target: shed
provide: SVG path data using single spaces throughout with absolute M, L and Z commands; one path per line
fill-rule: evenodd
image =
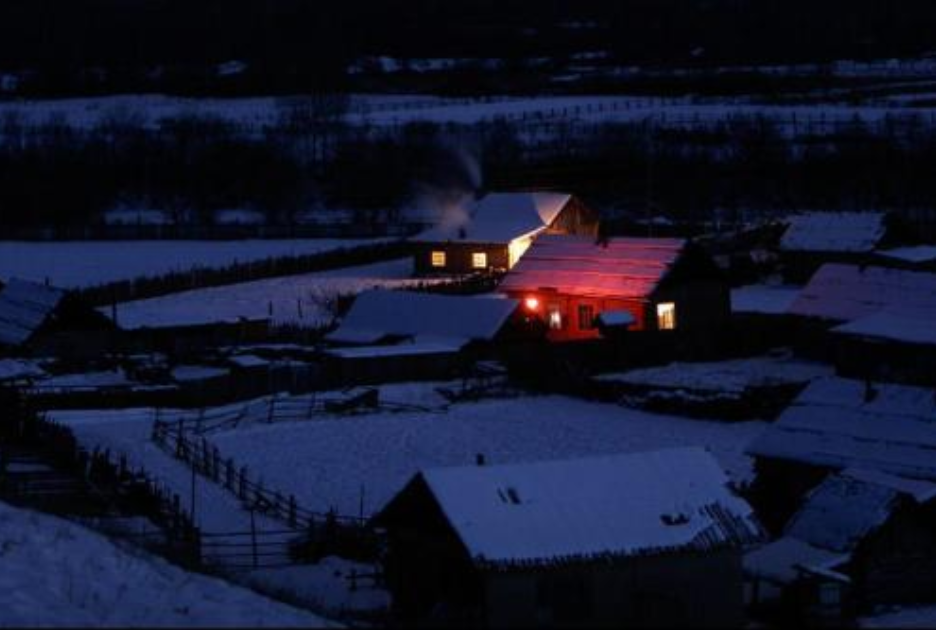
M 22 352 L 55 353 L 61 350 L 69 355 L 84 350 L 91 354 L 98 354 L 109 341 L 107 333 L 115 328 L 107 319 L 85 304 L 75 295 L 60 289 L 20 279 L 11 279 L 0 291 L 0 348 Z
M 477 201 L 473 201 L 448 211 L 437 225 L 417 235 L 412 239 L 416 245 L 414 266 L 417 273 L 462 273 L 511 269 L 540 234 L 547 233 L 574 234 L 596 236 L 598 232 L 598 215 L 569 193 L 543 192 L 489 193 Z
M 548 235 L 538 239 L 517 266 L 509 272 L 499 287 L 499 291 L 522 301 L 524 312 L 529 317 L 541 319 L 549 329 L 548 338 L 559 341 L 595 338 L 599 336 L 597 317 L 609 311 L 630 313 L 634 320 L 628 329 L 638 331 L 711 331 L 726 324 L 730 316 L 730 292 L 722 274 L 708 255 L 692 243 L 681 239 L 619 238 L 599 241 L 580 236 Z
M 936 482 L 936 421 L 936 400 L 931 389 L 891 384 L 878 384 L 834 377 L 813 380 L 782 415 L 748 446 L 747 453 L 754 457 L 757 473 L 754 496 L 759 512 L 769 527 L 778 528 L 799 507 L 803 496 L 830 473 L 847 468 L 869 469 L 899 476 Z
M 936 385 L 936 274 L 881 267 L 862 267 L 851 265 L 829 264 L 822 267 L 791 305 L 790 313 L 802 320 L 798 327 L 800 348 L 809 353 L 826 353 L 835 363 L 839 374 L 846 377 L 883 379 L 923 385 Z
M 782 538 L 745 556 L 745 570 L 755 582 L 764 581 L 778 588 L 775 593 L 792 616 L 803 622 L 818 617 L 842 622 L 861 610 L 867 611 L 872 605 L 922 602 L 936 590 L 936 483 L 908 479 L 869 469 L 849 468 L 828 477 L 807 496 L 803 504 L 786 525 Z
M 789 224 L 780 240 L 779 247 L 784 275 L 788 282 L 804 282 L 823 264 L 830 262 L 867 262 L 876 248 L 885 242 L 888 220 L 886 214 L 877 212 L 824 212 L 819 211 L 796 214 L 786 218 Z
M 653 452 L 520 464 L 434 469 L 419 472 L 375 518 L 388 532 L 387 580 L 394 597 L 394 609 L 400 620 L 442 623 L 461 622 L 494 627 L 517 626 L 739 625 L 741 621 L 741 550 L 761 538 L 762 531 L 750 507 L 729 490 L 727 477 L 712 456 L 701 448 L 681 448 Z
M 325 337 L 332 347 L 326 352 L 341 383 L 353 382 L 376 382 L 453 376 L 464 362 L 485 354 L 492 344 L 506 334 L 505 326 L 518 305 L 517 301 L 498 296 L 469 297 L 378 289 L 364 292 L 358 295 L 337 329 Z

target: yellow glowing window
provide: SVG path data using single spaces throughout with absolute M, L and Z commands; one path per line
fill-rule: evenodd
M 445 267 L 446 263 L 446 253 L 443 251 L 431 251 L 431 263 L 433 267 Z
M 487 254 L 483 252 L 476 252 L 472 254 L 472 267 L 478 269 L 483 269 L 487 267 Z
M 676 312 L 675 303 L 670 302 L 668 303 L 661 303 L 657 304 L 657 322 L 659 330 L 672 330 L 676 328 Z

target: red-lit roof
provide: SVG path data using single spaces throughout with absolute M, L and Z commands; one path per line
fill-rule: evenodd
M 504 280 L 500 288 L 504 291 L 532 291 L 547 288 L 566 294 L 644 299 L 650 295 L 675 262 L 685 245 L 683 239 L 655 238 L 612 238 L 605 244 L 597 244 L 594 238 L 588 237 L 557 235 L 544 235 L 538 238 Z

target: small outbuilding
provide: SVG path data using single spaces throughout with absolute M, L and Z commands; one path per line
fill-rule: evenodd
M 480 199 L 447 211 L 438 225 L 417 235 L 412 239 L 415 245 L 414 269 L 421 274 L 442 273 L 446 274 L 497 271 L 506 271 L 514 266 L 539 235 L 547 233 L 598 236 L 598 215 L 571 194 L 550 192 L 514 192 L 510 193 L 490 193 Z
M 326 355 L 340 383 L 356 383 L 427 378 L 445 378 L 456 375 L 460 369 L 474 360 L 488 357 L 494 344 L 510 334 L 507 324 L 518 305 L 516 301 L 500 296 L 458 296 L 406 291 L 370 290 L 358 295 L 337 329 L 326 336 L 325 340 L 330 344 Z
M 805 282 L 821 265 L 832 262 L 849 263 L 865 263 L 871 259 L 873 251 L 886 242 L 888 230 L 888 218 L 886 214 L 877 212 L 807 212 L 787 217 L 788 225 L 779 242 L 780 261 L 786 282 Z
M 832 473 L 848 468 L 868 469 L 907 478 L 936 482 L 936 421 L 936 400 L 932 389 L 829 377 L 813 380 L 782 415 L 749 445 L 747 453 L 755 458 L 756 477 L 752 497 L 765 524 L 774 531 L 778 530 L 802 504 L 803 497 Z
M 750 507 L 729 490 L 727 477 L 712 456 L 701 448 L 682 448 L 654 452 L 510 465 L 484 465 L 426 470 L 416 475 L 374 519 L 389 534 L 385 576 L 393 596 L 393 610 L 399 622 L 482 627 L 742 626 L 742 550 L 761 540 L 762 530 Z
M 603 240 L 579 236 L 545 235 L 537 240 L 523 258 L 505 277 L 498 290 L 521 302 L 521 307 L 527 316 L 541 319 L 548 328 L 548 338 L 555 341 L 590 339 L 598 338 L 601 328 L 611 321 L 620 322 L 627 312 L 632 318 L 627 330 L 642 331 L 682 331 L 712 332 L 727 325 L 730 315 L 730 291 L 723 275 L 711 259 L 700 247 L 682 239 L 618 238 Z
M 751 582 L 755 606 L 773 607 L 785 622 L 845 624 L 857 614 L 870 612 L 878 604 L 909 604 L 927 602 L 936 590 L 936 483 L 908 479 L 869 469 L 849 468 L 827 478 L 806 496 L 803 504 L 786 525 L 782 538 L 745 556 L 745 568 Z
M 56 354 L 67 356 L 88 354 L 93 355 L 100 354 L 112 340 L 111 336 L 116 327 L 105 317 L 86 304 L 74 294 L 58 288 L 19 279 L 11 279 L 0 291 L 0 351 L 33 354 Z

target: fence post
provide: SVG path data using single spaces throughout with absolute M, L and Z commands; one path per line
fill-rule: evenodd
M 217 446 L 214 445 L 212 455 L 212 470 L 213 474 L 212 477 L 217 484 L 220 480 L 220 459 L 221 461 L 219 450 Z
M 242 501 L 246 501 L 247 497 L 247 466 L 242 466 L 240 470 L 240 475 L 238 489 L 238 496 Z
M 296 528 L 296 513 L 297 509 L 296 500 L 294 495 L 290 495 L 289 500 L 289 508 L 288 519 L 290 527 L 294 529 Z
M 253 567 L 257 569 L 258 563 L 257 536 L 255 520 L 255 513 L 252 507 L 250 511 L 251 539 Z

